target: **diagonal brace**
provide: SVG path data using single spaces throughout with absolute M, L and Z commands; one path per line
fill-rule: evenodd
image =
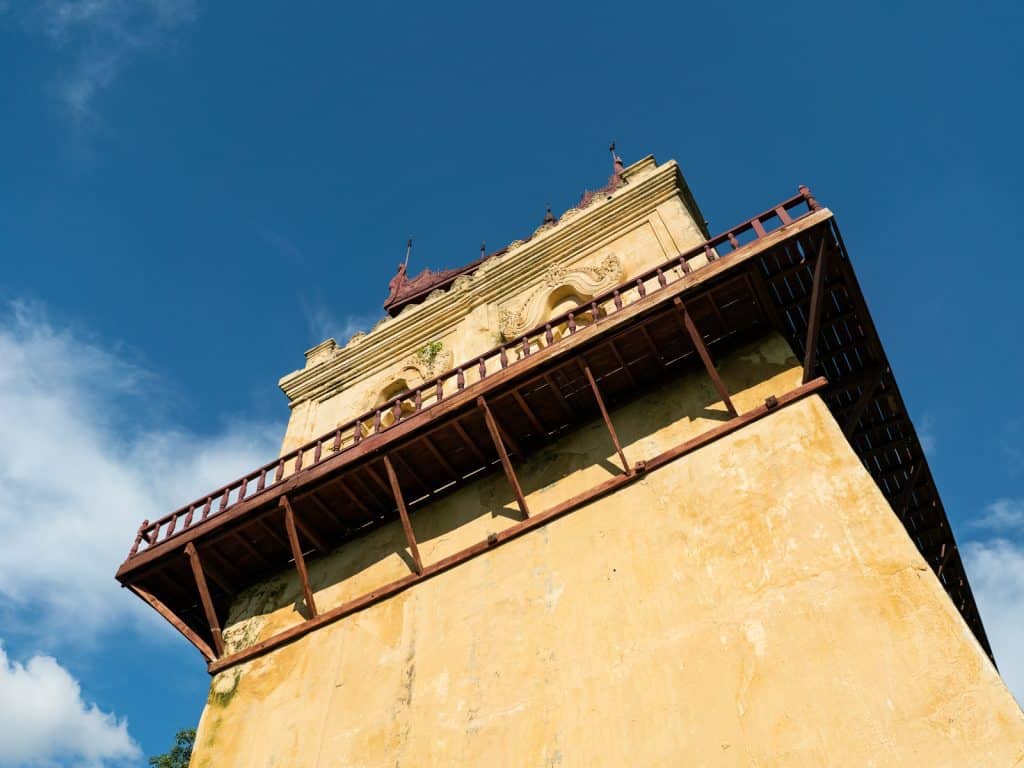
M 492 413 L 484 397 L 477 397 L 477 404 L 483 412 L 487 427 L 500 459 L 508 481 L 512 488 L 520 510 L 524 518 L 529 517 L 529 511 L 520 485 L 511 463 L 507 452 L 502 440 L 501 433 Z

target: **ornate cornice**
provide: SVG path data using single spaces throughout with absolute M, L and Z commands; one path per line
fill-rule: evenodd
M 545 272 L 553 265 L 566 262 L 568 254 L 587 254 L 614 240 L 654 212 L 661 202 L 684 195 L 685 183 L 675 160 L 658 166 L 650 155 L 622 170 L 623 184 L 603 197 L 593 199 L 585 209 L 570 209 L 561 215 L 556 224 L 542 226 L 526 241 L 517 241 L 483 262 L 470 274 L 458 275 L 447 290 L 434 290 L 422 303 L 406 305 L 396 317 L 385 317 L 368 333 L 354 335 L 345 346 L 330 348 L 329 340 L 311 349 L 307 367 L 284 376 L 278 383 L 293 407 L 306 399 L 325 400 L 352 384 L 394 366 L 395 360 L 410 356 L 425 343 L 451 333 L 472 309 L 483 303 L 499 304 L 543 281 Z M 503 268 L 515 262 L 515 269 Z

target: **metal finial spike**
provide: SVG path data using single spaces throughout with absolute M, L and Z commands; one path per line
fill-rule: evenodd
M 412 238 L 410 237 L 407 241 L 407 248 L 405 257 L 404 266 L 407 268 L 411 252 L 412 244 Z
M 610 143 L 609 148 L 609 150 L 612 154 L 614 156 L 616 145 L 615 141 L 614 140 Z
M 482 241 L 481 244 L 480 249 L 481 255 L 485 255 L 484 254 L 486 250 L 486 245 L 485 241 Z
M 556 223 L 556 217 L 552 214 L 550 203 L 546 206 L 546 213 L 543 220 L 544 225 Z

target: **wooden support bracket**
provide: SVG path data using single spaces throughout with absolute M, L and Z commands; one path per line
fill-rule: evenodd
M 152 594 L 140 586 L 130 584 L 126 587 L 146 602 L 196 647 L 208 662 L 212 662 L 216 657 L 213 651 L 203 639 L 162 602 Z
M 286 531 L 292 555 L 302 588 L 306 605 L 312 617 L 316 617 L 318 613 L 313 594 L 309 581 L 307 568 L 298 537 L 296 521 L 293 509 L 287 495 L 282 495 L 279 504 L 283 508 Z
M 408 513 L 395 470 L 389 457 L 386 454 L 383 458 L 388 479 L 398 510 L 405 535 L 414 563 L 413 571 L 418 574 L 423 572 L 423 565 Z
M 608 431 L 626 474 L 631 474 L 632 471 L 623 451 L 615 429 L 608 412 L 602 395 L 588 364 L 581 359 L 578 359 L 579 364 L 587 379 L 599 408 Z
M 529 516 L 529 511 L 520 485 L 511 463 L 507 452 L 503 443 L 500 430 L 484 397 L 477 397 L 477 404 L 483 412 L 487 427 L 500 459 L 508 481 L 514 492 L 520 510 L 525 519 Z
M 189 542 L 185 548 L 185 553 L 189 561 L 204 612 L 211 631 L 215 651 L 217 657 L 223 656 L 224 647 L 221 627 L 215 611 L 198 552 L 193 542 Z
M 813 376 L 812 372 L 816 362 L 816 348 L 819 335 L 824 294 L 824 279 L 829 252 L 826 248 L 827 234 L 822 237 L 817 257 L 812 283 L 812 291 L 810 299 L 808 324 L 805 345 L 805 350 L 803 382 L 809 382 Z
M 681 299 L 677 296 L 674 301 L 678 310 L 682 315 L 684 326 L 692 343 L 697 351 L 712 382 L 718 392 L 731 416 L 736 417 L 738 413 L 719 374 L 712 361 L 703 339 Z

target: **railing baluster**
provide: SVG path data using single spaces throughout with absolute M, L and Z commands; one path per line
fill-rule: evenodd
M 313 462 L 314 464 L 319 462 L 321 458 L 322 454 L 322 440 L 318 439 L 314 451 L 314 455 Z
M 691 272 L 691 269 L 685 255 L 678 256 L 678 262 L 681 269 L 684 274 L 687 274 Z
M 217 512 L 222 512 L 227 508 L 229 499 L 230 489 L 229 487 L 225 487 L 222 494 L 219 507 Z
M 342 438 L 342 428 L 339 427 L 335 433 L 334 440 L 332 446 L 332 452 L 336 453 L 341 450 Z
M 784 226 L 792 223 L 792 220 L 784 206 L 780 205 L 774 209 L 778 217 Z
M 638 293 L 641 298 L 645 297 L 647 292 L 646 287 L 642 278 L 637 278 L 636 285 Z
M 375 433 L 379 433 L 382 428 L 382 418 L 381 409 L 376 409 L 374 416 L 374 424 L 373 428 Z
M 246 497 L 249 478 L 248 477 L 244 477 L 241 482 L 237 501 L 242 501 Z
M 728 239 L 732 248 L 735 250 L 741 247 L 739 242 L 732 231 L 728 232 Z
M 283 477 L 284 469 L 284 460 L 283 458 L 279 460 L 275 474 L 274 482 L 276 483 L 281 481 Z
M 201 520 L 205 520 L 209 515 L 211 511 L 213 500 L 213 495 L 207 497 L 201 515 Z
M 524 335 L 522 339 L 521 347 L 523 356 L 527 357 L 531 354 L 530 347 L 530 343 L 528 337 Z
M 363 432 L 362 423 L 360 419 L 356 419 L 354 426 L 353 439 L 353 444 L 356 445 L 360 442 L 363 436 Z
M 191 526 L 195 508 L 195 504 L 191 504 L 188 508 L 187 512 L 184 518 L 183 526 L 183 530 L 188 528 Z
M 155 546 L 158 540 L 161 527 L 161 524 L 158 520 L 153 526 L 148 536 L 148 540 L 150 547 Z
M 465 385 L 465 377 L 464 372 L 462 367 L 457 368 L 457 379 L 456 377 L 457 389 L 460 391 L 464 389 Z
M 813 196 L 809 188 L 805 185 L 799 185 L 799 191 L 806 201 L 810 211 L 816 211 L 820 209 L 820 205 Z
M 296 453 L 294 472 L 298 472 L 302 469 L 303 463 L 303 456 L 304 452 L 301 447 Z
M 704 247 L 704 251 L 707 262 L 714 261 L 716 257 L 713 250 L 708 243 L 705 243 L 703 247 Z
M 751 220 L 751 224 L 755 232 L 758 239 L 766 236 L 766 232 L 760 219 L 761 218 L 755 218 Z
M 169 538 L 174 532 L 177 522 L 177 515 L 172 513 L 169 520 L 166 531 L 165 538 Z
M 499 352 L 499 357 L 501 368 L 506 368 L 508 364 L 508 358 L 506 348 L 502 345 Z
M 144 519 L 141 524 L 137 532 L 137 534 L 130 550 L 129 557 L 133 556 L 137 553 L 142 542 L 143 541 L 144 531 L 149 524 L 148 519 Z
M 439 402 L 443 400 L 443 379 L 439 378 L 438 377 L 436 385 L 436 401 Z
M 596 301 L 592 301 L 590 305 L 591 311 L 592 323 L 597 324 L 599 317 L 599 312 L 598 305 Z
M 613 294 L 613 302 L 616 310 L 621 310 L 623 307 L 623 303 L 620 291 L 616 289 Z
M 658 282 L 661 287 L 665 287 L 667 284 L 667 280 L 661 268 L 657 268 L 657 276 Z
M 481 380 L 485 378 L 487 374 L 486 370 L 486 366 L 484 357 L 480 357 L 478 360 L 478 368 L 479 376 Z
M 414 396 L 414 407 L 416 411 L 420 411 L 422 408 L 422 389 L 417 389 Z
M 545 326 L 545 337 L 546 343 L 550 345 L 553 341 L 553 334 L 551 324 L 547 323 Z
M 570 312 L 567 319 L 567 326 L 570 334 L 575 333 L 577 328 L 574 313 Z
M 401 419 L 402 415 L 402 409 L 400 400 L 396 400 L 392 407 L 392 414 L 394 418 L 394 423 L 397 423 Z
M 265 488 L 266 483 L 267 469 L 263 468 L 260 473 L 258 478 L 256 490 L 257 493 L 262 492 Z

